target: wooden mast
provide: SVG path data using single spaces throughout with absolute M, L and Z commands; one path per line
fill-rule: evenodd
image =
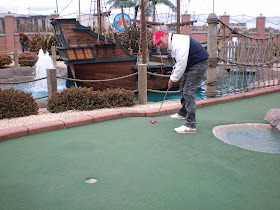
M 180 0 L 177 0 L 177 23 L 176 30 L 177 34 L 180 34 Z
M 144 65 L 146 62 L 146 55 L 147 51 L 146 53 L 147 48 L 146 41 L 147 43 L 146 28 L 146 22 L 145 9 L 145 5 L 144 0 L 141 0 L 141 37 L 142 41 L 141 39 L 142 45 L 141 43 L 142 47 L 142 61 Z
M 102 29 L 101 24 L 101 9 L 99 8 L 101 8 L 100 4 L 100 0 L 97 0 L 97 18 L 98 30 L 100 34 Z

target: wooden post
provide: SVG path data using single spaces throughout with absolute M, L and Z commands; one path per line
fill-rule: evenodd
M 147 104 L 147 64 L 138 64 L 138 98 L 139 104 Z
M 272 64 L 272 60 L 274 56 L 272 55 L 274 55 L 273 44 L 274 30 L 270 30 L 269 34 L 270 38 L 268 41 L 267 59 L 269 69 L 270 67 L 271 69 L 273 65 Z
M 207 20 L 208 26 L 208 43 L 207 50 L 209 54 L 209 67 L 207 71 L 207 81 L 205 82 L 212 82 L 206 86 L 206 92 L 205 90 L 206 99 L 211 98 L 215 98 L 216 96 L 216 82 L 217 84 L 216 75 L 216 68 L 218 65 L 217 45 L 217 25 L 219 22 L 217 17 L 214 13 L 210 13 Z
M 56 50 L 55 46 L 52 46 L 51 48 L 52 54 L 52 58 L 54 66 L 57 64 L 56 59 Z
M 18 67 L 19 63 L 18 54 L 18 52 L 16 48 L 14 51 L 14 67 Z
M 240 57 L 238 66 L 239 70 L 239 73 L 243 73 L 241 74 L 245 73 L 246 68 L 245 67 L 246 58 L 247 52 L 247 44 L 246 39 L 245 37 L 241 37 L 239 41 L 240 43 L 239 42 L 240 46 Z
M 52 93 L 56 91 L 57 91 L 57 73 L 56 69 L 47 69 L 47 78 L 48 94 L 48 99 L 51 99 Z

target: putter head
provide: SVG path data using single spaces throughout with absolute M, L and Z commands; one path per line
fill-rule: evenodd
M 151 120 L 149 121 L 153 124 L 157 122 L 156 120 Z

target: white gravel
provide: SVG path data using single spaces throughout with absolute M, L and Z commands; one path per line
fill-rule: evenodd
M 136 105 L 132 107 L 110 108 L 112 109 L 101 109 L 89 111 L 69 111 L 58 113 L 51 113 L 45 108 L 40 108 L 38 114 L 24 117 L 13 118 L 7 119 L 1 119 L 0 122 L 0 129 L 2 129 L 19 126 L 26 125 L 34 124 L 44 122 L 58 120 L 70 118 L 72 117 L 85 115 L 115 110 L 144 110 L 153 108 L 157 108 L 159 109 L 161 105 L 161 102 L 150 102 L 146 105 Z M 165 100 L 162 107 L 163 107 L 181 104 L 179 99 L 174 99 L 176 100 Z

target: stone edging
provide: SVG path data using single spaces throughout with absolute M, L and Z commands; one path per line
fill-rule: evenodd
M 241 124 L 233 124 L 221 125 L 215 126 L 212 130 L 213 133 L 216 137 L 217 138 L 224 142 L 225 142 L 222 136 L 221 137 L 221 132 L 225 130 L 225 129 L 232 128 L 245 128 L 243 127 L 248 128 L 246 127 L 253 128 L 261 128 L 259 127 L 267 128 L 271 128 L 273 127 L 269 124 L 253 123 L 245 123 Z
M 158 116 L 170 114 L 177 112 L 181 105 L 175 105 L 162 108 L 159 113 L 158 112 L 158 108 L 149 109 L 145 110 L 128 110 L 110 111 L 102 113 L 98 113 L 93 115 L 88 115 L 75 117 L 67 119 L 46 122 L 34 124 L 3 129 L 0 130 L 0 141 L 2 141 L 15 138 L 29 135 L 39 133 L 61 129 L 69 128 L 98 122 L 115 119 L 127 117 L 155 117 L 158 113 Z M 202 100 L 198 100 L 196 103 L 197 108 L 199 108 L 238 100 L 259 96 L 277 92 L 280 92 L 280 85 L 275 87 L 265 88 L 243 93 L 216 98 Z

